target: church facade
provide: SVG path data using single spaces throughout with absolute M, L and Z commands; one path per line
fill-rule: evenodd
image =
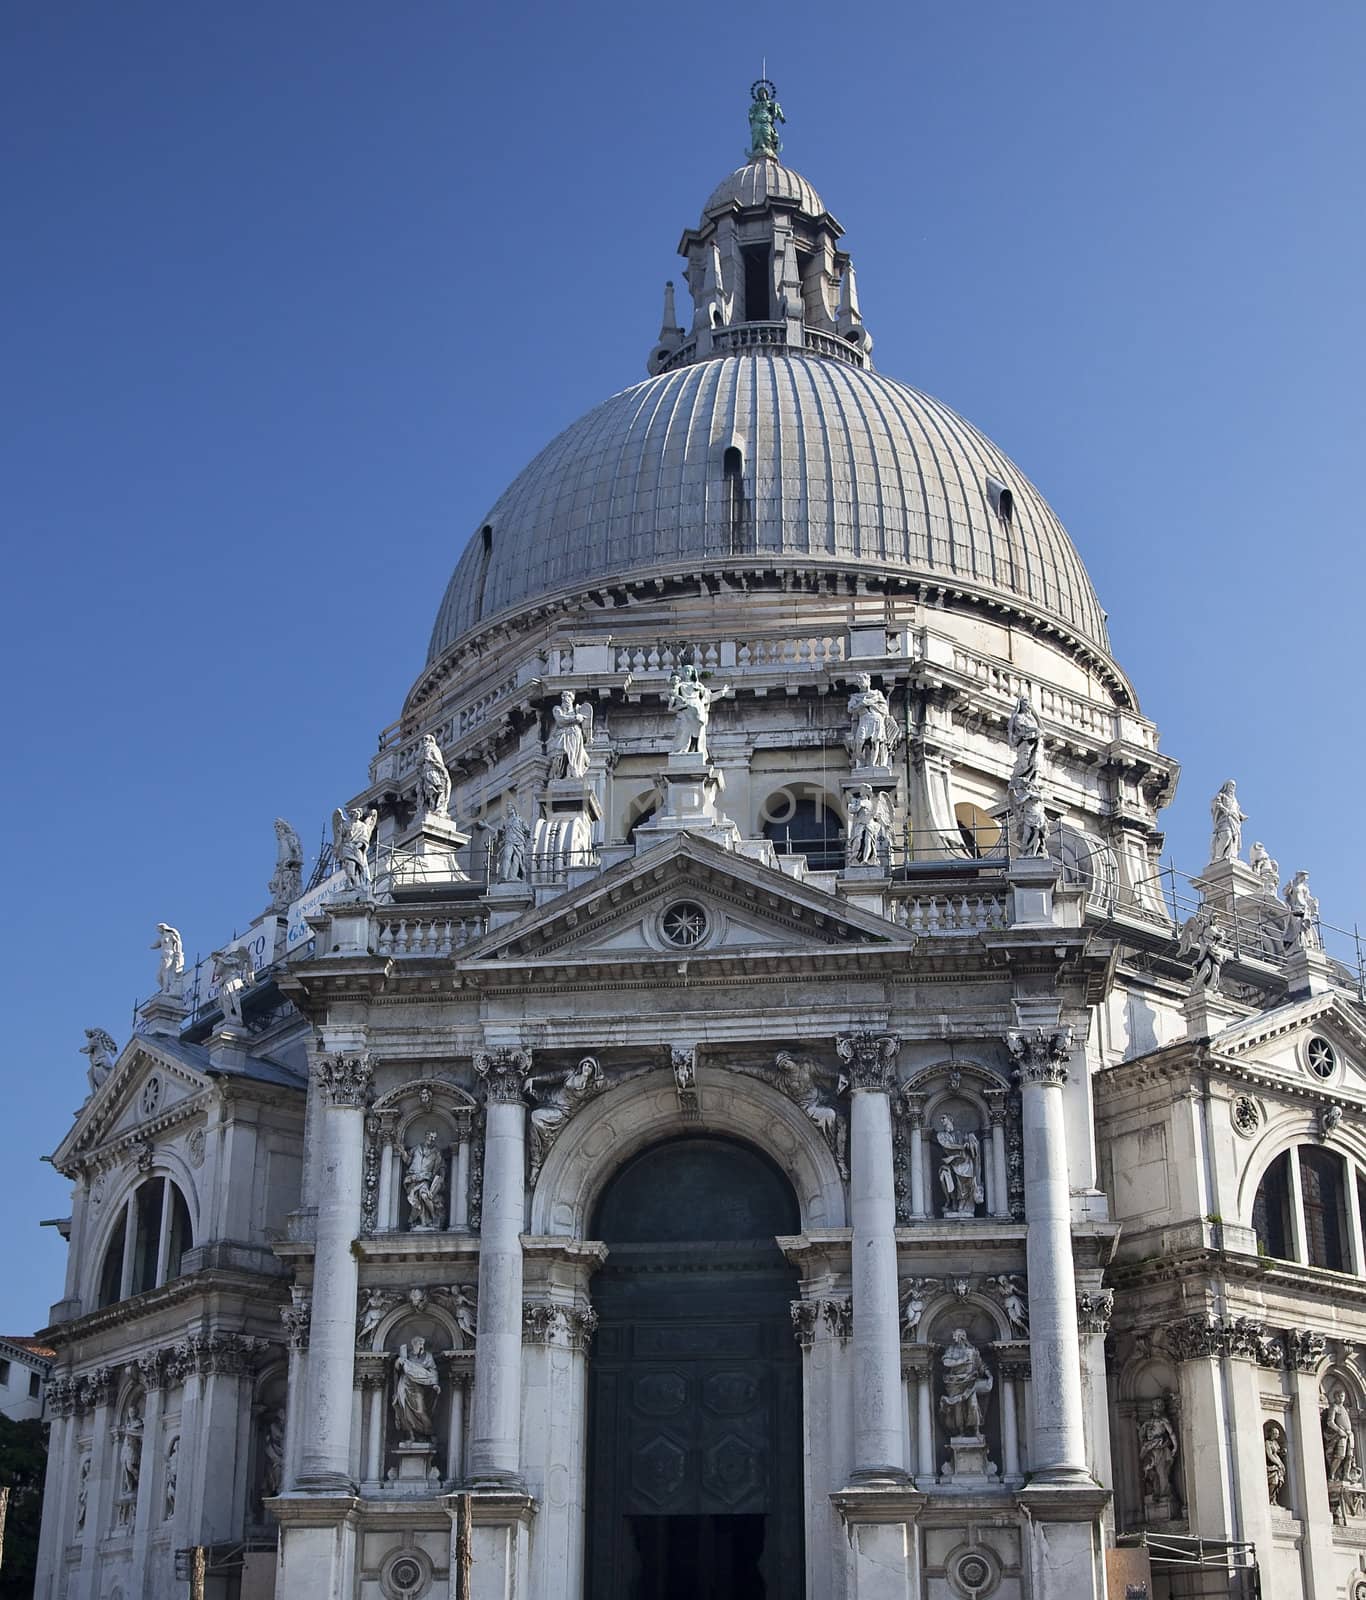
M 718 186 L 681 242 L 690 326 L 669 290 L 647 380 L 608 399 L 541 452 L 475 529 L 441 602 L 427 659 L 357 794 L 335 811 L 332 854 L 305 885 L 297 835 L 281 821 L 268 909 L 204 971 L 186 972 L 177 930 L 160 926 L 158 987 L 126 1044 L 89 1029 L 90 1095 L 52 1159 L 73 1184 L 68 1280 L 49 1327 L 51 1445 L 37 1595 L 44 1600 L 179 1596 L 202 1558 L 205 1593 L 229 1600 L 664 1600 L 679 1594 L 819 1600 L 1037 1600 L 1122 1593 L 1366 1595 L 1366 1121 L 1366 1017 L 1357 976 L 1328 953 L 1310 886 L 1251 844 L 1233 785 L 1214 799 L 1210 865 L 1172 900 L 1159 880 L 1160 820 L 1178 776 L 1118 662 L 1082 559 L 1038 491 L 987 439 L 941 403 L 877 373 L 841 228 L 811 185 L 779 160 L 777 97 L 766 82 L 752 91 L 750 159 Z

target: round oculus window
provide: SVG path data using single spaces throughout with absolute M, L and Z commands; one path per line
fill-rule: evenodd
M 685 949 L 697 947 L 705 940 L 709 929 L 709 921 L 705 909 L 696 901 L 679 901 L 668 907 L 661 917 L 660 927 L 664 940 L 675 948 Z
M 1337 1062 L 1336 1052 L 1331 1044 L 1321 1037 L 1315 1036 L 1310 1039 L 1307 1046 L 1306 1057 L 1308 1068 L 1316 1077 L 1325 1080 L 1331 1078 L 1336 1070 Z

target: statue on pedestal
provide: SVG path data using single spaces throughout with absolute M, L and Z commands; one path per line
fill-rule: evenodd
M 938 1402 L 940 1420 L 950 1438 L 979 1439 L 983 1436 L 986 1408 L 995 1382 L 979 1350 L 969 1341 L 965 1328 L 956 1328 L 941 1355 L 942 1389 Z
M 1279 865 L 1269 854 L 1261 841 L 1255 841 L 1249 854 L 1249 864 L 1259 879 L 1264 892 L 1278 897 L 1279 891 Z
M 238 1027 L 243 1026 L 242 998 L 254 981 L 255 975 L 251 952 L 244 947 L 236 946 L 213 952 L 213 979 L 219 986 L 218 998 L 225 1023 Z
M 371 877 L 369 850 L 379 819 L 376 808 L 352 811 L 340 806 L 333 812 L 333 846 L 335 859 L 345 873 L 348 890 L 367 896 L 371 890 Z
M 886 694 L 880 689 L 873 689 L 869 673 L 858 673 L 855 678 L 855 691 L 848 701 L 848 710 L 851 718 L 850 751 L 854 767 L 886 768 L 890 766 L 892 753 L 900 739 L 900 730 L 890 712 Z
M 975 1215 L 977 1206 L 984 1201 L 980 1142 L 977 1135 L 970 1131 L 959 1134 L 950 1115 L 943 1113 L 937 1119 L 934 1139 L 941 1152 L 938 1177 L 944 1200 L 943 1216 L 947 1218 L 967 1218 Z
M 562 691 L 558 704 L 551 710 L 552 730 L 546 747 L 549 758 L 548 778 L 553 781 L 564 778 L 582 778 L 589 769 L 588 746 L 592 739 L 593 709 L 591 703 L 577 705 L 573 691 Z
M 172 1438 L 167 1448 L 164 1471 L 163 1521 L 170 1521 L 174 1518 L 177 1496 L 179 1435 Z
M 427 733 L 422 739 L 417 758 L 417 797 L 420 814 L 446 819 L 452 789 L 451 780 L 438 743 L 433 735 Z
M 541 1102 L 530 1114 L 531 1144 L 529 1182 L 534 1183 L 554 1141 L 567 1121 L 590 1099 L 605 1087 L 605 1076 L 596 1057 L 584 1056 L 574 1068 L 562 1074 L 530 1075 L 524 1079 L 524 1092 L 532 1099 Z M 548 1086 L 538 1090 L 538 1085 Z
M 283 1483 L 285 1418 L 282 1408 L 276 1407 L 268 1414 L 262 1439 L 262 1488 L 264 1497 L 272 1497 L 280 1493 Z
M 284 818 L 277 818 L 273 824 L 277 840 L 277 859 L 275 871 L 268 886 L 274 911 L 285 911 L 302 893 L 303 850 L 298 834 Z
M 770 80 L 761 79 L 751 86 L 751 105 L 748 112 L 751 141 L 749 155 L 751 161 L 758 159 L 776 160 L 782 148 L 777 132 L 777 124 L 785 122 L 785 116 L 776 98 L 776 89 Z
M 527 858 L 531 830 L 515 804 L 510 803 L 499 820 L 492 824 L 481 821 L 475 823 L 480 832 L 492 832 L 495 855 L 492 865 L 492 877 L 499 883 L 524 882 L 527 877 Z
M 1028 696 L 1020 695 L 1007 724 L 1007 738 L 1010 749 L 1015 752 L 1015 764 L 1010 781 L 1010 785 L 1024 791 L 1038 792 L 1041 782 L 1040 754 L 1041 728 Z
M 1177 1436 L 1166 1414 L 1166 1402 L 1159 1396 L 1151 1401 L 1148 1415 L 1138 1421 L 1137 1428 L 1140 1472 L 1142 1477 L 1145 1505 L 1170 1508 L 1175 1499 L 1171 1478 L 1179 1451 Z
M 1210 862 L 1215 863 L 1237 860 L 1241 849 L 1242 825 L 1247 819 L 1237 803 L 1235 781 L 1229 780 L 1223 784 L 1211 802 L 1212 833 Z
M 677 731 L 672 748 L 674 754 L 696 753 L 704 759 L 709 759 L 707 739 L 711 707 L 714 701 L 733 696 L 732 686 L 727 684 L 714 691 L 702 682 L 696 667 L 690 664 L 670 676 L 667 709 L 675 714 Z
M 117 1497 L 117 1521 L 120 1526 L 130 1526 L 134 1519 L 140 1481 L 143 1436 L 141 1416 L 134 1410 L 120 1431 L 118 1462 L 119 1487 Z
M 1028 696 L 1021 695 L 1007 725 L 1008 742 L 1015 755 L 1015 763 L 1007 788 L 1012 838 L 1015 854 L 1020 857 L 1039 857 L 1046 854 L 1047 822 L 1043 804 L 1041 758 L 1041 729 Z
M 847 1123 L 837 1110 L 823 1101 L 817 1081 L 822 1077 L 833 1082 L 835 1095 L 843 1094 L 848 1089 L 848 1078 L 842 1073 L 825 1067 L 808 1056 L 797 1056 L 787 1051 L 779 1051 L 774 1059 L 773 1078 L 777 1087 L 798 1106 L 820 1131 L 832 1153 L 842 1177 L 847 1177 Z
M 437 1132 L 429 1129 L 421 1144 L 402 1150 L 404 1192 L 409 1206 L 410 1226 L 413 1231 L 441 1230 L 444 1220 L 445 1175 L 446 1151 L 439 1145 Z
M 1283 1429 L 1279 1423 L 1272 1421 L 1266 1424 L 1264 1430 L 1264 1451 L 1269 1503 L 1273 1506 L 1284 1507 L 1283 1497 L 1288 1475 L 1287 1440 Z
M 1177 955 L 1190 957 L 1193 962 L 1191 994 L 1207 991 L 1216 994 L 1221 992 L 1221 976 L 1224 963 L 1233 953 L 1233 946 L 1216 920 L 1212 908 L 1207 904 L 1203 904 L 1181 927 Z
M 846 862 L 849 867 L 866 866 L 880 866 L 885 870 L 890 862 L 892 846 L 893 811 L 890 795 L 884 790 L 874 793 L 870 785 L 862 784 L 849 791 L 846 852 Z
M 1286 937 L 1287 947 L 1311 951 L 1321 951 L 1322 943 L 1318 928 L 1319 914 L 1319 902 L 1310 889 L 1307 871 L 1301 870 L 1296 872 L 1285 888 L 1283 898 L 1288 914 Z
M 112 1037 L 101 1028 L 85 1029 L 86 1044 L 80 1052 L 89 1059 L 88 1078 L 92 1094 L 106 1081 L 115 1064 L 119 1050 Z
M 394 1364 L 394 1389 L 391 1403 L 397 1427 L 408 1443 L 431 1441 L 435 1431 L 433 1404 L 441 1389 L 434 1356 L 426 1349 L 426 1340 L 421 1336 L 415 1336 L 410 1345 L 402 1344 Z
M 159 993 L 177 998 L 181 995 L 185 965 L 182 939 L 178 931 L 166 923 L 157 923 L 157 936 L 150 948 L 160 951 L 160 959 L 158 971 L 158 989 Z

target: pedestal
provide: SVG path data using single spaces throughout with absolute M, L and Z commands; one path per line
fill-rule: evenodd
M 1198 989 L 1191 992 L 1183 1003 L 1182 1011 L 1186 1021 L 1186 1035 L 1189 1040 L 1212 1037 L 1249 1015 L 1247 1007 L 1240 1006 L 1223 996 L 1208 989 Z
M 949 1440 L 951 1459 L 944 1476 L 957 1488 L 994 1487 L 999 1481 L 999 1472 L 995 1464 L 989 1460 L 987 1441 L 983 1435 L 971 1436 L 952 1436 Z
M 638 853 L 653 847 L 662 840 L 682 832 L 701 832 L 727 848 L 735 849 L 740 839 L 739 830 L 733 822 L 717 809 L 716 801 L 723 787 L 721 775 L 705 758 L 696 753 L 671 753 L 665 768 L 656 779 L 663 798 L 663 804 L 648 821 L 637 826 L 634 835 Z
M 1332 962 L 1322 951 L 1295 947 L 1287 957 L 1283 968 L 1289 999 L 1302 999 L 1330 992 L 1339 987 Z
M 408 1440 L 400 1443 L 392 1450 L 398 1464 L 390 1469 L 390 1481 L 395 1482 L 401 1488 L 405 1487 L 417 1490 L 424 1490 L 440 1481 L 441 1475 L 436 1463 L 436 1449 L 431 1441 Z
M 188 1015 L 188 1008 L 182 996 L 159 992 L 143 1004 L 138 1011 L 139 1031 L 152 1036 L 177 1037 Z
M 488 926 L 492 929 L 505 925 L 517 919 L 534 904 L 535 896 L 532 887 L 522 879 L 491 884 L 485 896 L 488 913 Z
M 468 845 L 470 836 L 451 819 L 430 814 L 421 817 L 416 824 L 395 839 L 387 867 L 392 891 L 411 890 L 457 882 L 469 882 L 468 876 L 458 864 L 456 855 Z
M 541 815 L 536 821 L 533 848 L 538 870 L 558 876 L 592 863 L 594 825 L 601 819 L 601 809 L 596 795 L 583 778 L 564 778 L 549 781 L 541 798 Z
M 1193 885 L 1205 901 L 1216 909 L 1233 915 L 1238 899 L 1252 898 L 1277 900 L 1276 890 L 1262 880 L 1254 870 L 1241 860 L 1211 862 L 1198 877 L 1192 880 Z
M 1048 855 L 1028 857 L 1017 857 L 1011 861 L 1006 874 L 1011 893 L 1011 908 L 1010 921 L 1012 926 L 1052 925 L 1054 921 L 1054 896 L 1058 885 L 1059 871 L 1057 863 Z

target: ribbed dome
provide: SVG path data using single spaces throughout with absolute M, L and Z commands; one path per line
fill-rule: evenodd
M 512 483 L 470 541 L 447 587 L 432 635 L 429 661 L 482 618 L 593 582 L 718 565 L 784 567 L 832 564 L 841 569 L 912 576 L 1014 600 L 1059 622 L 1108 654 L 1103 613 L 1080 559 L 1061 525 L 1039 493 L 996 447 L 946 406 L 887 377 L 813 354 L 790 352 L 727 355 L 651 378 L 612 397 L 565 430 Z M 725 453 L 733 445 L 742 451 L 743 514 L 737 530 L 735 486 L 725 476 Z M 998 512 L 1001 489 L 1009 490 L 1008 516 Z
M 813 217 L 821 215 L 826 210 L 819 195 L 804 177 L 773 159 L 756 159 L 737 169 L 714 190 L 703 208 L 705 216 L 736 202 L 743 207 L 760 207 L 773 200 L 795 202 L 801 211 Z

